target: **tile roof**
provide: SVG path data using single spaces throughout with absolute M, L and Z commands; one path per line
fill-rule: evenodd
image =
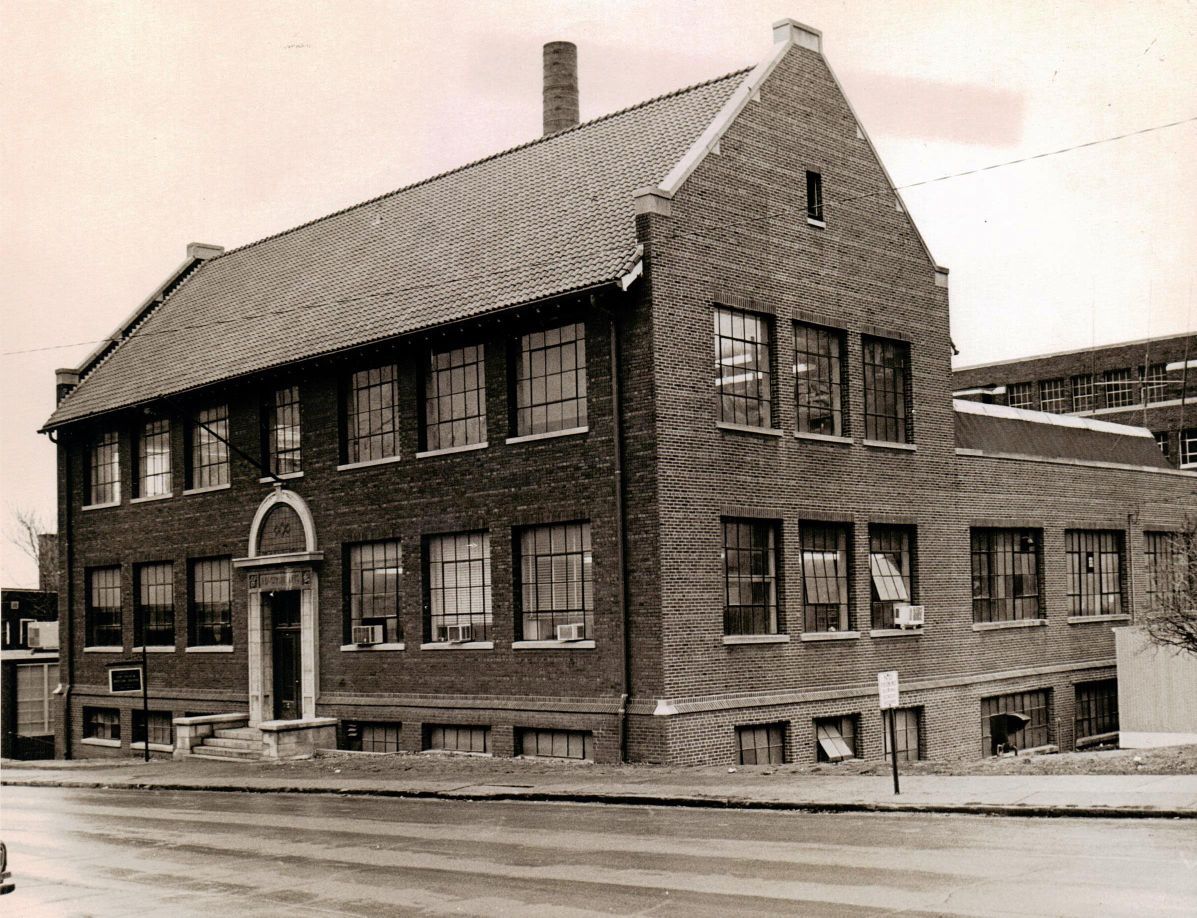
M 994 455 L 1038 457 L 1139 467 L 1168 469 L 1172 468 L 1157 446 L 1151 433 L 1144 428 L 1064 415 L 1059 415 L 956 399 L 954 403 L 956 448 Z
M 748 72 L 738 71 L 520 146 L 213 258 L 200 267 L 84 378 L 47 421 L 46 428 L 250 373 L 614 280 L 627 267 L 636 245 L 633 192 L 661 180 L 714 118 Z

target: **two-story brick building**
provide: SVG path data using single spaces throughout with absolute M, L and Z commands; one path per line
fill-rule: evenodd
M 304 733 L 351 748 L 454 751 L 676 762 L 810 760 L 883 752 L 875 673 L 898 669 L 904 689 L 898 740 L 903 755 L 974 756 L 989 749 L 988 714 L 1013 708 L 1032 717 L 1018 745 L 1072 744 L 1114 730 L 1112 623 L 1129 620 L 1158 564 L 1151 534 L 1176 530 L 1197 500 L 1197 478 L 1168 468 L 1146 430 L 953 401 L 946 269 L 936 266 L 824 58 L 818 32 L 788 20 L 774 26 L 775 49 L 761 64 L 580 125 L 558 124 L 572 80 L 547 79 L 546 137 L 230 252 L 193 245 L 184 263 L 81 368 L 59 373 L 61 403 L 45 427 L 58 441 L 66 699 L 65 755 L 119 754 L 134 741 L 183 751 L 222 722 L 241 726 L 214 745 L 286 753 Z M 151 715 L 106 686 L 108 664 L 135 660 L 146 647 Z M 571 49 L 548 45 L 549 75 Z

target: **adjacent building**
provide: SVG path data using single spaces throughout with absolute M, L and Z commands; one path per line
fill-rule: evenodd
M 61 707 L 54 693 L 59 684 L 57 593 L 44 589 L 2 589 L 0 593 L 0 624 L 2 631 L 0 650 L 0 757 L 26 759 L 54 758 L 58 716 Z
M 824 58 L 819 32 L 786 19 L 774 26 L 775 48 L 760 64 L 577 126 L 570 118 L 569 47 L 546 46 L 546 137 L 232 251 L 195 244 L 182 264 L 81 367 L 59 372 L 59 405 L 45 428 L 58 442 L 65 700 L 62 755 L 127 755 L 132 742 L 202 754 L 211 733 L 233 725 L 236 743 L 279 756 L 330 743 L 361 750 L 426 750 L 670 763 L 811 761 L 883 754 L 876 673 L 897 669 L 903 690 L 896 737 L 902 757 L 989 755 L 989 714 L 1016 709 L 1031 718 L 1015 745 L 1071 747 L 1117 730 L 1112 628 L 1147 602 L 1155 534 L 1175 531 L 1197 501 L 1197 477 L 1169 467 L 1145 429 L 952 399 L 947 271 L 934 262 Z M 108 670 L 145 654 L 150 705 L 109 690 Z

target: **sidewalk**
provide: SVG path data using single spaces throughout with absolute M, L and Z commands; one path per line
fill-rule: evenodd
M 457 800 L 511 800 L 812 811 L 903 811 L 1003 815 L 1197 819 L 1197 775 L 1020 775 L 976 776 L 908 775 L 901 779 L 901 795 L 895 797 L 890 776 L 779 774 L 764 768 L 660 770 L 650 766 L 569 766 L 547 769 L 521 768 L 521 762 L 494 760 L 493 768 L 475 760 L 462 770 L 451 759 L 422 759 L 412 764 L 398 758 L 393 773 L 380 768 L 367 776 L 329 773 L 336 759 L 317 770 L 303 764 L 229 763 L 192 760 L 44 763 L 3 762 L 0 778 L 2 785 L 271 793 L 310 793 L 412 797 Z M 345 771 L 355 771 L 348 759 Z

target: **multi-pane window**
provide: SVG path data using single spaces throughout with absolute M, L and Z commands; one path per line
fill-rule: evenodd
M 1116 678 L 1093 682 L 1076 684 L 1075 689 L 1075 739 L 1080 739 L 1114 732 L 1119 729 L 1118 710 L 1118 691 Z
M 973 621 L 982 623 L 1042 618 L 1039 599 L 1039 534 L 1033 529 L 993 529 L 973 528 L 970 537 L 972 578 Z
M 195 560 L 191 566 L 191 600 L 192 644 L 197 646 L 206 645 L 232 645 L 231 572 L 231 561 L 227 558 Z
M 174 747 L 173 718 L 172 712 L 152 711 L 148 712 L 148 732 L 146 712 L 135 708 L 132 712 L 132 742 L 136 744 L 145 743 L 148 735 L 148 743 L 152 745 Z
M 88 570 L 87 574 L 86 637 L 88 646 L 118 647 L 123 645 L 122 626 L 121 571 L 118 566 Z
M 994 743 L 996 738 L 992 731 L 992 715 L 1009 712 L 1022 714 L 1030 719 L 1025 726 L 1007 735 L 1006 744 L 1020 750 L 1044 746 L 1050 743 L 1050 688 L 991 697 L 982 699 L 981 706 L 982 756 L 995 755 Z
M 392 722 L 358 722 L 346 721 L 341 724 L 339 748 L 352 751 L 380 753 L 394 753 L 400 750 L 400 740 L 401 724 Z
M 229 483 L 229 414 L 227 404 L 200 410 L 192 418 L 189 425 L 189 478 L 188 487 L 195 489 L 221 486 Z
M 1179 533 L 1153 531 L 1144 533 L 1147 574 L 1145 585 L 1145 599 L 1149 609 L 1156 609 L 1172 595 L 1175 588 L 1181 583 L 1185 572 L 1183 546 Z
M 1143 371 L 1142 382 L 1143 401 L 1148 404 L 1158 403 L 1167 399 L 1168 395 L 1168 378 L 1165 364 L 1148 365 Z
M 350 463 L 366 462 L 398 456 L 398 387 L 396 366 L 391 364 L 352 373 L 345 391 L 345 462 Z
M 842 524 L 804 523 L 800 524 L 800 533 L 803 587 L 804 630 L 808 632 L 832 632 L 849 630 L 848 553 L 849 527 Z
M 54 733 L 53 712 L 54 699 L 53 691 L 58 684 L 58 665 L 54 663 L 19 664 L 16 668 L 16 732 L 19 737 L 43 736 Z
M 523 436 L 569 430 L 586 426 L 588 422 L 585 335 L 584 323 L 573 323 L 521 336 L 516 361 L 515 390 L 515 427 L 518 436 Z
M 713 310 L 715 347 L 715 385 L 718 398 L 718 420 L 723 423 L 762 428 L 772 427 L 771 398 L 772 376 L 770 350 L 770 331 L 768 321 L 763 317 L 737 310 L 718 307 Z
M 85 738 L 120 741 L 120 714 L 119 709 L 83 707 L 83 734 Z
M 90 444 L 88 455 L 88 481 L 87 504 L 92 505 L 100 505 L 120 502 L 120 475 L 118 434 L 114 431 L 107 431 L 96 436 Z
M 429 641 L 456 641 L 487 640 L 492 622 L 491 603 L 491 562 L 489 533 L 483 531 L 432 536 L 426 540 L 426 553 L 429 617 L 427 633 Z
M 723 548 L 725 591 L 724 634 L 765 634 L 778 632 L 777 561 L 774 524 L 749 520 L 723 520 Z
M 1105 371 L 1103 375 L 1103 387 L 1105 395 L 1105 406 L 1111 408 L 1132 406 L 1136 404 L 1132 371 L 1128 367 Z
M 431 750 L 477 753 L 489 753 L 490 728 L 482 726 L 444 725 L 429 724 L 424 727 L 425 738 L 424 749 Z
M 1007 403 L 1009 407 L 1023 409 L 1035 409 L 1035 397 L 1034 384 L 1030 382 L 1012 383 L 1007 388 Z
M 874 441 L 908 443 L 912 438 L 909 404 L 910 366 L 910 346 L 903 342 L 864 336 L 862 341 L 864 381 L 865 438 Z
M 857 746 L 858 726 L 858 714 L 837 717 L 821 718 L 814 721 L 816 740 L 816 759 L 820 762 L 838 762 L 846 759 L 858 757 L 859 751 Z
M 1065 534 L 1069 581 L 1069 614 L 1074 616 L 1122 613 L 1121 579 L 1122 557 L 1121 533 L 1112 531 L 1094 531 L 1068 530 Z
M 271 474 L 280 475 L 300 472 L 302 468 L 300 398 L 298 384 L 275 388 L 270 394 L 266 409 L 265 439 L 267 466 Z
M 772 764 L 782 764 L 785 760 L 785 725 L 781 723 L 739 726 L 735 729 L 738 751 L 738 764 L 743 765 Z
M 1083 374 L 1071 376 L 1072 412 L 1085 412 L 1094 410 L 1096 407 L 1094 378 L 1092 374 Z
M 894 628 L 894 606 L 912 602 L 914 597 L 911 528 L 899 526 L 869 526 L 870 548 L 871 614 L 872 628 L 878 629 Z
M 144 643 L 148 646 L 173 646 L 175 641 L 174 628 L 173 567 L 171 563 L 137 564 L 134 569 L 134 643 L 140 646 Z
M 485 443 L 487 439 L 485 374 L 483 345 L 473 345 L 440 352 L 431 351 L 424 386 L 424 449 L 435 450 Z M 560 378 L 555 378 L 553 385 L 555 394 L 559 396 Z
M 557 625 L 582 625 L 584 638 L 594 637 L 591 535 L 589 522 L 580 522 L 533 527 L 521 531 L 519 541 L 521 636 L 523 640 L 551 640 L 557 637 Z
M 550 729 L 540 729 L 526 728 L 517 731 L 517 748 L 520 755 L 541 758 L 559 758 L 581 760 L 589 760 L 593 759 L 592 744 L 592 736 L 591 732 Z
M 845 363 L 844 356 L 845 340 L 842 332 L 816 326 L 799 323 L 795 325 L 795 361 L 794 366 L 798 432 L 841 436 L 845 433 L 843 402 Z
M 1169 451 L 1170 441 L 1169 432 L 1165 431 L 1153 433 L 1154 440 L 1162 455 L 1166 458 L 1169 456 Z
M 1052 413 L 1067 413 L 1070 409 L 1070 401 L 1066 380 L 1060 378 L 1040 381 L 1039 392 L 1040 410 Z
M 1183 468 L 1197 465 L 1197 428 L 1189 428 L 1180 431 L 1179 465 Z
M 883 751 L 887 759 L 891 754 L 891 749 L 896 748 L 898 759 L 902 761 L 917 761 L 922 757 L 919 737 L 921 714 L 921 708 L 905 708 L 903 709 L 891 709 L 883 713 L 883 717 L 894 717 L 895 746 L 891 747 L 889 724 L 883 722 Z
M 350 545 L 348 549 L 347 580 L 348 605 L 350 612 L 348 627 L 382 625 L 382 642 L 391 644 L 402 639 L 399 614 L 400 605 L 401 563 L 400 543 L 396 540 Z
M 824 217 L 823 187 L 821 173 L 808 170 L 806 176 L 807 193 L 806 197 L 807 217 L 812 220 L 823 221 Z
M 166 496 L 171 495 L 171 452 L 169 419 L 161 418 L 145 421 L 137 435 L 136 456 L 137 469 L 133 477 L 136 497 L 142 498 Z

